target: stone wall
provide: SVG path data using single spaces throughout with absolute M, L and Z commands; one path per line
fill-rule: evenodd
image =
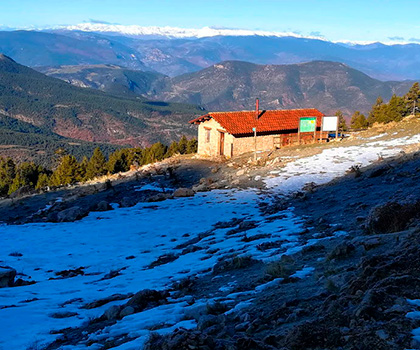
M 227 133 L 225 129 L 217 122 L 213 119 L 200 123 L 198 129 L 198 154 L 213 157 L 220 156 L 220 147 L 221 133 L 224 132 L 224 155 L 228 157 L 232 157 L 232 146 L 234 142 L 234 138 L 231 134 Z M 210 140 L 207 139 L 207 135 L 208 129 L 210 134 Z
M 220 156 L 220 149 L 221 133 L 224 133 L 224 151 L 223 155 L 229 158 L 238 155 L 249 152 L 253 152 L 255 148 L 254 136 L 244 137 L 234 137 L 230 134 L 217 122 L 213 119 L 200 123 L 198 127 L 198 154 L 211 157 L 215 157 Z M 257 137 L 256 147 L 257 151 L 270 151 L 278 147 L 285 147 L 285 146 L 297 144 L 298 138 L 298 133 L 292 133 L 290 134 L 262 135 Z M 301 143 L 304 144 L 313 142 L 313 133 L 305 133 L 301 135 Z M 317 138 L 319 138 L 320 134 L 318 130 L 317 134 Z M 207 134 L 209 132 L 209 139 L 208 141 Z

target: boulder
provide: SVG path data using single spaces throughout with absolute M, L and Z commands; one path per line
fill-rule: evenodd
M 136 312 L 140 312 L 146 309 L 146 308 L 155 307 L 162 304 L 166 302 L 166 293 L 154 290 L 145 289 L 136 293 L 127 303 L 126 305 L 132 307 Z
M 116 305 L 112 306 L 108 309 L 105 311 L 104 316 L 109 320 L 113 320 L 117 319 L 120 313 L 120 311 L 121 307 Z
M 110 204 L 106 201 L 104 200 L 97 203 L 95 210 L 96 211 L 100 211 L 100 212 L 112 210 L 112 208 Z
M 64 210 L 57 213 L 57 221 L 60 222 L 72 222 L 80 219 L 86 215 L 86 212 L 82 210 L 79 206 L 75 206 Z
M 208 188 L 207 184 L 204 183 L 199 185 L 193 186 L 192 190 L 195 192 L 205 192 L 209 190 L 209 186 Z
M 2 267 L 0 265 L 0 288 L 8 287 L 12 287 L 14 284 L 14 279 L 16 275 L 16 270 L 10 267 L 6 266 Z
M 191 189 L 187 188 L 178 188 L 173 194 L 174 197 L 189 197 L 194 196 L 195 192 Z
M 172 197 L 171 194 L 167 193 L 159 193 L 157 194 L 152 196 L 147 199 L 148 202 L 156 202 L 163 201 Z
M 131 207 L 137 204 L 137 200 L 135 198 L 129 197 L 123 197 L 120 202 L 120 206 L 123 208 L 127 207 Z
M 119 315 L 120 318 L 123 318 L 124 317 L 132 314 L 135 313 L 135 309 L 131 306 L 126 306 L 128 307 L 124 307 L 121 311 Z

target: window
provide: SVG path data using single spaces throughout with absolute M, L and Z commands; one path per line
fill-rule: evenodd
M 206 127 L 205 131 L 206 129 L 206 134 L 205 138 L 207 144 L 208 143 L 210 142 L 211 129 L 207 129 Z

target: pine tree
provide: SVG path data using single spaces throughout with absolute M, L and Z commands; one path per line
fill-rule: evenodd
M 16 168 L 15 164 L 11 158 L 7 158 L 7 159 L 0 158 L 0 195 L 7 195 L 9 192 L 9 188 L 12 184 L 16 174 Z
M 51 184 L 54 186 L 58 186 L 70 184 L 73 184 L 81 180 L 80 169 L 79 164 L 74 156 L 70 155 L 66 155 L 61 158 L 60 163 L 54 172 L 51 178 Z
M 187 152 L 188 142 L 187 138 L 183 135 L 180 140 L 178 144 L 179 152 L 181 154 L 185 154 Z
M 169 147 L 165 156 L 166 157 L 170 157 L 178 153 L 180 153 L 178 143 L 179 142 L 173 141 Z
M 46 173 L 41 173 L 39 177 L 35 188 L 37 189 L 41 189 L 45 188 L 49 185 L 50 181 L 49 177 L 48 176 Z
M 95 148 L 94 152 L 87 165 L 86 172 L 86 179 L 92 179 L 92 178 L 104 175 L 107 173 L 106 164 L 106 160 L 103 154 L 99 148 Z
M 39 174 L 45 170 L 40 166 L 35 165 L 32 161 L 31 163 L 25 162 L 16 167 L 16 173 L 12 183 L 9 188 L 8 193 L 10 194 L 22 187 L 28 186 L 34 189 L 38 181 Z
M 89 179 L 86 177 L 87 169 L 89 161 L 87 157 L 85 156 L 83 156 L 82 160 L 79 165 L 80 176 L 82 181 L 85 181 Z
M 337 110 L 335 114 L 338 118 L 338 129 L 343 132 L 348 130 L 347 124 L 343 114 L 341 110 Z
M 375 104 L 373 105 L 371 110 L 369 113 L 368 117 L 368 121 L 369 125 L 373 125 L 376 122 L 382 122 L 384 121 L 386 112 L 385 113 L 386 106 L 383 101 L 382 97 L 379 96 L 376 100 Z
M 384 121 L 382 122 L 387 123 L 393 121 L 400 121 L 404 118 L 403 117 L 407 116 L 409 112 L 405 101 L 404 97 L 399 97 L 394 94 L 391 98 L 385 110 L 386 115 L 385 113 Z
M 129 166 L 127 156 L 127 150 L 117 150 L 110 155 L 109 158 L 107 165 L 107 168 L 110 173 L 113 174 L 120 172 L 125 172 L 129 170 Z
M 408 92 L 405 96 L 406 104 L 407 104 L 407 108 L 409 112 L 415 114 L 416 108 L 416 107 L 420 107 L 419 105 L 420 99 L 420 86 L 418 82 L 417 82 L 412 85 L 412 86 Z
M 150 162 L 160 161 L 164 159 L 167 151 L 167 147 L 160 142 L 157 142 L 150 147 L 149 156 L 150 158 Z
M 365 116 L 358 111 L 356 111 L 352 116 L 350 124 L 352 129 L 363 129 L 368 127 L 368 123 Z
M 197 153 L 198 146 L 198 142 L 196 138 L 193 138 L 188 141 L 187 149 L 186 153 L 190 154 L 193 153 Z

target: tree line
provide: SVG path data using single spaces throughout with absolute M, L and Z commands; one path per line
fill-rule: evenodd
M 420 87 L 418 82 L 415 82 L 406 95 L 400 96 L 393 94 L 388 103 L 384 103 L 382 97 L 378 97 L 367 117 L 359 111 L 355 111 L 351 118 L 350 125 L 351 129 L 364 129 L 370 127 L 375 123 L 388 123 L 394 121 L 399 122 L 405 117 L 412 114 L 415 115 L 416 111 L 420 110 L 419 106 L 420 98 Z M 337 111 L 336 114 L 339 118 L 339 127 L 343 132 L 348 130 L 342 111 Z
M 48 169 L 33 162 L 25 162 L 17 164 L 10 158 L 0 158 L 0 195 L 5 196 L 11 194 L 21 188 L 26 187 L 29 189 L 41 189 L 49 187 L 57 187 L 86 181 L 104 175 L 128 171 L 131 166 L 140 166 L 162 160 L 177 154 L 188 154 L 197 152 L 197 140 L 194 138 L 189 140 L 183 135 L 178 142 L 174 141 L 169 147 L 159 142 L 147 148 L 126 148 L 117 150 L 109 155 L 108 160 L 104 155 L 99 147 L 95 149 L 90 159 L 86 156 L 79 162 L 74 155 L 67 154 L 61 150 L 56 151 L 59 157 L 58 163 L 54 170 Z

